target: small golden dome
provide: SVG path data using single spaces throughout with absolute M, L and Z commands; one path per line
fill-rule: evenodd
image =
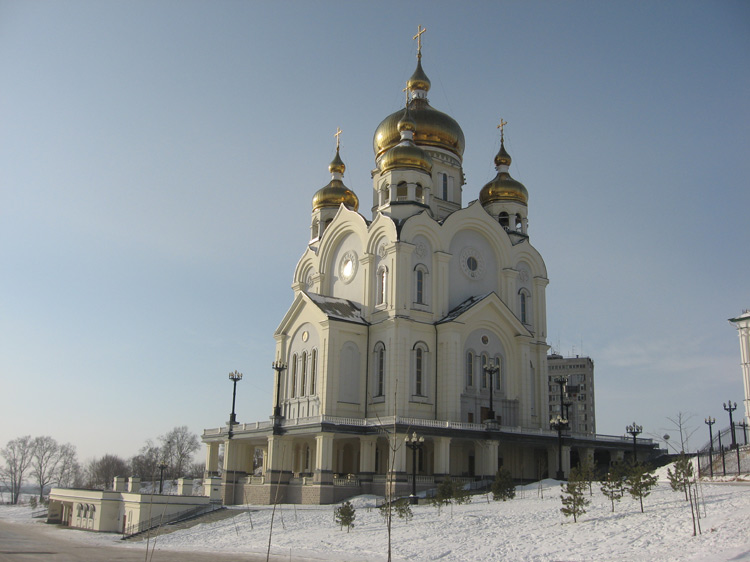
M 511 177 L 507 170 L 511 162 L 511 156 L 504 150 L 504 145 L 501 141 L 501 148 L 494 160 L 498 171 L 496 177 L 481 189 L 479 197 L 480 202 L 483 206 L 489 203 L 497 201 L 513 201 L 526 205 L 528 201 L 528 192 L 524 185 Z
M 407 87 L 410 91 L 419 90 L 429 91 L 432 84 L 422 68 L 420 59 L 418 59 L 418 64 L 415 71 L 407 82 Z
M 329 165 L 328 169 L 331 174 L 338 173 L 343 175 L 346 169 L 345 165 L 341 159 L 339 153 L 339 149 L 337 148 L 335 157 L 334 158 Z
M 430 173 L 433 165 L 432 158 L 422 149 L 412 142 L 407 141 L 401 143 L 390 149 L 383 155 L 379 163 L 379 168 L 381 172 L 386 172 L 393 169 L 415 169 Z
M 511 165 L 512 159 L 505 149 L 504 144 L 501 140 L 501 145 L 500 149 L 498 153 L 494 159 L 495 165 L 498 166 L 504 165 L 509 167 Z
M 329 166 L 329 170 L 333 177 L 327 185 L 317 191 L 312 200 L 312 207 L 314 211 L 323 207 L 338 207 L 343 203 L 347 208 L 356 212 L 359 204 L 358 198 L 355 193 L 345 186 L 342 179 L 345 169 L 345 165 L 340 157 L 339 150 L 337 146 L 336 154 Z
M 358 198 L 355 193 L 345 186 L 341 180 L 333 179 L 330 183 L 316 192 L 312 200 L 312 209 L 316 210 L 323 207 L 338 207 L 342 202 L 349 210 L 358 211 Z

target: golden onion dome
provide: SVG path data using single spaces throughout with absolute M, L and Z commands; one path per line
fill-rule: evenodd
M 336 156 L 330 164 L 329 169 L 332 175 L 332 179 L 328 184 L 317 191 L 313 197 L 312 202 L 312 209 L 314 211 L 323 207 L 337 207 L 343 203 L 347 208 L 356 212 L 359 204 L 358 198 L 354 192 L 345 186 L 342 180 L 345 166 L 339 155 L 339 149 L 337 148 Z
M 421 64 L 421 58 L 420 58 L 416 69 L 407 82 L 407 87 L 410 91 L 419 90 L 429 91 L 431 84 L 429 79 L 423 70 Z
M 511 162 L 511 157 L 505 150 L 503 143 L 501 141 L 501 148 L 495 158 L 496 167 L 498 172 L 495 178 L 488 183 L 481 189 L 479 197 L 480 202 L 483 206 L 489 203 L 497 201 L 511 201 L 520 203 L 526 205 L 528 201 L 528 192 L 523 184 L 513 179 L 508 172 L 508 167 Z
M 414 143 L 412 139 L 416 134 L 415 129 L 416 125 L 414 121 L 411 117 L 408 107 L 403 113 L 397 127 L 399 131 L 401 139 L 400 143 L 385 152 L 379 162 L 379 168 L 381 172 L 386 172 L 393 169 L 416 169 L 427 173 L 431 173 L 433 162 L 431 157 L 421 148 Z
M 431 107 L 425 96 L 421 95 L 413 95 L 408 105 L 411 117 L 416 125 L 414 141 L 417 145 L 442 148 L 453 153 L 461 159 L 465 148 L 465 141 L 463 131 L 453 118 Z M 377 127 L 373 139 L 373 147 L 376 159 L 400 142 L 400 134 L 398 128 L 398 124 L 403 114 L 402 109 L 386 117 Z M 418 61 L 417 69 L 407 83 L 408 89 L 413 93 L 420 90 L 427 92 L 430 86 L 430 81 L 424 73 L 421 66 L 421 61 Z

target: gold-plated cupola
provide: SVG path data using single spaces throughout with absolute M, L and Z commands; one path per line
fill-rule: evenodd
M 354 192 L 344 185 L 343 180 L 344 173 L 346 168 L 340 156 L 340 151 L 339 136 L 342 132 L 337 128 L 336 138 L 337 137 L 336 155 L 329 165 L 328 169 L 332 177 L 331 181 L 325 186 L 316 192 L 312 200 L 312 209 L 314 211 L 323 207 L 338 207 L 343 203 L 349 210 L 358 211 L 359 202 L 358 198 Z
M 501 120 L 501 144 L 500 149 L 494 160 L 497 172 L 496 177 L 488 183 L 481 189 L 479 197 L 480 202 L 483 206 L 496 201 L 510 201 L 519 203 L 523 205 L 527 205 L 528 199 L 528 192 L 523 184 L 513 179 L 508 172 L 509 167 L 512 161 L 511 157 L 506 150 L 504 146 L 504 136 L 502 128 L 506 123 Z
M 411 116 L 417 126 L 413 141 L 420 146 L 441 148 L 453 153 L 461 160 L 465 146 L 464 134 L 457 122 L 451 117 L 431 107 L 427 98 L 427 93 L 430 89 L 431 84 L 421 65 L 421 35 L 425 30 L 420 27 L 418 33 L 414 38 L 418 40 L 418 59 L 417 68 L 407 82 L 407 89 L 411 98 L 408 105 Z M 397 126 L 404 112 L 399 110 L 386 117 L 378 126 L 375 132 L 373 140 L 373 147 L 376 159 L 380 158 L 386 151 L 400 142 L 400 132 Z
M 401 138 L 401 142 L 385 152 L 379 162 L 379 168 L 382 173 L 395 169 L 415 169 L 430 174 L 433 166 L 432 158 L 421 148 L 415 144 L 413 140 L 416 128 L 416 123 L 411 117 L 408 107 L 402 112 L 402 117 L 398 124 L 398 130 Z

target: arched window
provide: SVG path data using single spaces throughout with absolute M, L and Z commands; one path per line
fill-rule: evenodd
M 422 185 L 418 183 L 419 184 L 416 184 L 415 194 L 415 198 L 417 202 L 424 203 L 424 191 Z
M 317 363 L 317 349 L 313 349 L 311 355 L 310 385 L 310 394 L 313 395 L 316 393 L 316 385 Z
M 448 178 L 447 174 L 443 173 L 442 174 L 442 187 L 441 185 L 442 193 L 442 198 L 443 200 L 448 201 L 449 197 L 448 186 Z
M 498 369 L 494 377 L 494 386 L 496 390 L 500 391 L 503 387 L 502 381 L 503 381 L 504 374 L 503 359 L 501 355 L 497 355 L 494 359 L 494 364 Z
M 488 388 L 489 384 L 489 375 L 486 369 L 488 362 L 488 355 L 483 353 L 481 356 L 482 381 L 482 389 Z
M 375 345 L 375 369 L 374 392 L 374 397 L 383 397 L 384 393 L 386 360 L 385 346 L 381 343 Z
M 389 185 L 388 183 L 384 183 L 382 188 L 381 191 L 381 205 L 387 205 L 390 201 L 390 190 Z
M 473 352 L 469 351 L 466 357 L 466 387 L 473 387 L 474 383 L 474 356 Z
M 293 399 L 296 395 L 297 375 L 298 363 L 296 354 L 293 354 L 291 364 L 291 372 L 290 397 Z
M 521 231 L 522 229 L 522 218 L 520 214 L 515 215 L 515 230 L 517 231 Z
M 414 348 L 414 376 L 413 393 L 417 396 L 427 396 L 426 388 L 427 358 L 428 353 L 427 348 L 423 343 L 417 343 Z
M 311 231 L 311 239 L 314 239 L 320 236 L 319 229 L 320 225 L 319 220 L 315 219 L 312 224 Z
M 418 304 L 427 304 L 428 301 L 427 296 L 427 281 L 428 273 L 427 268 L 422 264 L 420 264 L 415 267 L 414 282 L 414 302 Z
M 521 322 L 525 325 L 531 325 L 531 305 L 530 294 L 527 289 L 524 288 L 519 291 L 519 314 Z
M 397 186 L 397 191 L 396 195 L 397 197 L 397 201 L 406 201 L 408 192 L 407 187 L 407 182 L 400 182 Z
M 305 396 L 306 392 L 307 366 L 307 353 L 306 351 L 302 353 L 301 360 L 301 366 L 300 389 L 300 396 Z
M 387 285 L 387 268 L 381 265 L 377 270 L 376 291 L 376 305 L 384 305 L 387 301 L 386 297 Z
M 499 215 L 499 222 L 502 227 L 506 230 L 508 230 L 509 226 L 509 216 L 507 212 L 501 212 Z

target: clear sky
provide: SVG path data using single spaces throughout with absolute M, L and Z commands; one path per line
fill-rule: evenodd
M 547 263 L 548 342 L 564 355 L 587 354 L 595 360 L 598 432 L 619 435 L 633 420 L 660 436 L 678 411 L 694 414 L 695 448 L 708 439 L 703 419 L 708 414 L 729 425 L 721 402 L 743 400 L 738 335 L 727 319 L 750 307 L 749 221 L 750 4 L 746 2 L 457 2 L 0 1 L 0 446 L 20 434 L 45 435 L 77 445 L 82 460 L 108 453 L 131 457 L 145 441 L 184 423 L 196 432 L 226 423 L 231 407 L 230 371 L 239 370 L 237 414 L 241 422 L 267 419 L 271 412 L 275 329 L 292 300 L 292 272 L 308 241 L 312 195 L 330 179 L 327 167 L 335 152 L 334 132 L 340 126 L 346 184 L 359 195 L 365 217 L 370 218 L 372 135 L 380 120 L 403 105 L 402 87 L 415 68 L 417 24 L 424 25 L 423 66 L 432 83 L 430 104 L 456 118 L 466 135 L 464 203 L 472 202 L 493 175 L 500 117 L 506 120 L 506 147 L 514 159 L 510 173 L 529 190 L 529 234 Z

